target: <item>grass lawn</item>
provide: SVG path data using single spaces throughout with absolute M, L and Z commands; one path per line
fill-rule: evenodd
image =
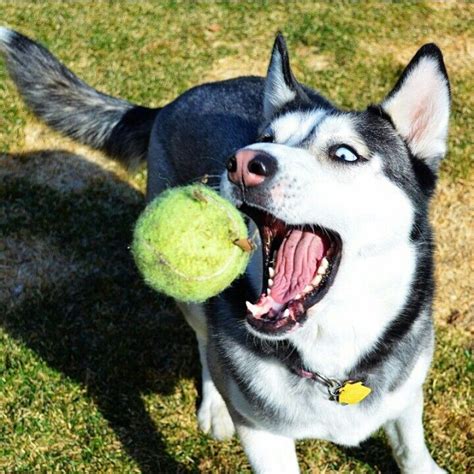
M 38 123 L 21 102 L 0 61 L 0 472 L 249 472 L 249 467 L 237 441 L 215 442 L 197 430 L 195 412 L 198 399 L 199 363 L 193 335 L 171 302 L 144 287 L 128 252 L 133 224 L 143 205 L 145 170 L 132 175 L 97 153 L 64 139 Z M 433 368 L 426 384 L 425 427 L 430 450 L 441 465 L 455 474 L 474 470 L 469 403 L 472 398 L 473 262 L 473 97 L 473 6 L 463 2 L 409 3 L 219 2 L 23 2 L 2 0 L 0 4 L 0 23 L 17 29 L 41 41 L 83 79 L 100 90 L 146 105 L 162 106 L 189 87 L 206 81 L 251 74 L 264 75 L 275 31 L 286 34 L 297 78 L 316 88 L 343 107 L 360 109 L 383 98 L 408 60 L 424 42 L 435 41 L 442 47 L 452 86 L 453 104 L 449 146 L 432 212 L 437 234 L 437 272 L 438 290 L 435 306 L 438 340 Z M 299 442 L 298 453 L 303 472 L 397 472 L 381 432 L 357 449 L 344 449 L 322 441 Z

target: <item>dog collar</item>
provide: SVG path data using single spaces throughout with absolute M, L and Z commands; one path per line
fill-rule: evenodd
M 328 378 L 316 372 L 308 371 L 302 368 L 294 368 L 293 372 L 303 378 L 310 379 L 321 383 L 325 385 L 328 391 L 329 399 L 343 405 L 358 404 L 370 394 L 372 390 L 361 381 L 353 380 L 347 380 L 343 382 Z
M 361 403 L 373 390 L 365 384 L 365 379 L 359 377 L 342 381 L 326 377 L 317 372 L 306 370 L 300 355 L 295 347 L 287 341 L 283 341 L 276 345 L 269 344 L 258 349 L 267 355 L 274 357 L 287 367 L 289 371 L 298 376 L 305 379 L 309 379 L 322 384 L 326 386 L 330 400 L 338 403 L 342 405 L 351 405 Z

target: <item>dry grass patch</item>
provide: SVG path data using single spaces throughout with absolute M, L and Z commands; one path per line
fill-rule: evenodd
M 204 74 L 204 82 L 207 82 L 223 80 L 244 75 L 264 76 L 266 73 L 266 63 L 260 59 L 251 58 L 247 57 L 243 58 L 238 55 L 233 55 L 220 58 L 214 61 L 209 71 Z
M 35 119 L 31 118 L 27 121 L 24 131 L 24 143 L 20 150 L 27 150 L 30 157 L 32 153 L 52 150 L 57 151 L 56 157 L 50 156 L 42 168 L 39 162 L 32 163 L 40 173 L 34 177 L 39 181 L 46 183 L 62 181 L 64 185 L 79 185 L 79 176 L 88 181 L 83 185 L 103 180 L 110 175 L 139 189 L 139 184 L 120 164 L 108 158 L 100 152 L 78 143 L 53 131 Z M 72 154 L 82 159 L 72 161 L 67 158 Z M 92 167 L 88 166 L 88 162 L 97 166 Z M 34 159 L 41 160 L 40 154 Z M 88 170 L 94 170 L 93 174 L 89 174 Z
M 455 182 L 443 181 L 439 184 L 432 209 L 432 220 L 434 224 L 436 233 L 436 269 L 437 291 L 435 301 L 435 314 L 438 322 L 446 324 L 453 324 L 461 327 L 468 331 L 474 332 L 474 250 L 474 172 L 469 178 Z
M 377 42 L 368 42 L 359 44 L 361 48 L 367 56 L 375 60 L 383 55 L 391 55 L 397 62 L 401 66 L 405 66 L 414 55 L 418 48 L 423 44 L 435 41 L 442 51 L 449 75 L 462 74 L 467 76 L 474 73 L 474 35 L 471 33 L 465 33 L 458 35 L 453 35 L 433 38 L 432 35 L 423 36 L 417 39 L 417 43 L 401 39 L 395 40 L 382 39 Z

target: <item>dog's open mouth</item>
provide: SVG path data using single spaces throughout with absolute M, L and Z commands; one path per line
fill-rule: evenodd
M 333 231 L 315 225 L 289 225 L 266 212 L 244 204 L 240 209 L 255 222 L 259 229 L 261 238 L 264 264 L 262 292 L 256 302 L 247 302 L 247 322 L 257 331 L 276 335 L 285 333 L 304 323 L 307 309 L 314 305 L 322 299 L 333 282 L 340 262 L 342 246 L 341 238 Z

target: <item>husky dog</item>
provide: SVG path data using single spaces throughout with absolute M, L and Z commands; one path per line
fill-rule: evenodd
M 221 439 L 238 434 L 255 473 L 298 473 L 295 439 L 319 438 L 347 446 L 357 445 L 383 426 L 402 472 L 419 473 L 443 472 L 432 459 L 425 444 L 422 422 L 423 399 L 422 386 L 432 359 L 434 339 L 431 309 L 433 293 L 433 244 L 427 209 L 435 187 L 439 165 L 445 153 L 450 104 L 449 82 L 440 49 L 433 44 L 424 45 L 416 54 L 384 101 L 361 112 L 343 112 L 316 92 L 298 83 L 293 74 L 283 36 L 276 37 L 266 78 L 246 77 L 196 86 L 160 110 L 141 107 L 101 93 L 87 86 L 39 44 L 10 29 L 0 28 L 0 45 L 9 71 L 27 105 L 50 127 L 126 163 L 146 159 L 148 168 L 147 199 L 151 199 L 167 187 L 188 183 L 206 174 L 220 176 L 220 193 L 242 209 L 259 229 L 261 253 L 255 254 L 244 277 L 206 304 L 179 304 L 186 318 L 197 334 L 203 371 L 203 400 L 197 416 L 202 429 Z

